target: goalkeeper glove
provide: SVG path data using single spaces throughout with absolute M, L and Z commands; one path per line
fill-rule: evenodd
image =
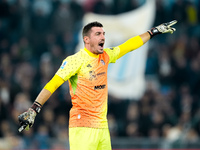
M 29 130 L 30 126 L 31 128 L 34 123 L 35 118 L 38 113 L 40 112 L 42 105 L 40 103 L 36 102 L 34 102 L 32 106 L 25 112 L 19 115 L 18 118 L 20 124 L 20 128 L 17 130 L 20 132 L 22 132 L 24 129 Z
M 152 28 L 153 29 L 146 31 L 150 34 L 150 38 L 151 38 L 156 35 L 158 34 L 167 33 L 171 33 L 172 34 L 175 30 L 176 32 L 176 29 L 171 27 L 173 25 L 177 23 L 177 20 L 173 20 L 173 21 L 165 23 L 162 24 L 156 27 Z

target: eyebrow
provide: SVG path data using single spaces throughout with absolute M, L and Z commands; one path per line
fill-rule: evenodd
M 97 31 L 95 34 L 99 33 L 103 33 L 101 32 Z M 104 36 L 105 34 L 105 32 L 103 32 Z

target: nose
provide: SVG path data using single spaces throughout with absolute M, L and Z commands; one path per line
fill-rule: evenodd
M 104 41 L 105 39 L 105 35 L 103 34 L 102 33 L 101 37 Z

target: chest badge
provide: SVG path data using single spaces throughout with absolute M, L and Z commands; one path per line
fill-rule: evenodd
M 101 58 L 100 62 L 104 65 L 105 65 L 104 59 L 103 61 Z
M 89 79 L 91 82 L 94 78 L 96 80 L 97 79 L 95 71 L 91 70 L 93 71 L 89 71 L 90 78 Z

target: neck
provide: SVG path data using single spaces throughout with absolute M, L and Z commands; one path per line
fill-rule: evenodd
M 92 53 L 94 52 L 92 51 L 90 46 L 87 44 L 85 44 L 85 48 Z
M 87 44 L 85 44 L 85 48 L 89 51 L 95 55 L 99 55 L 95 53 L 94 54 L 94 50 L 92 50 L 91 46 Z
M 97 54 L 95 54 L 90 51 L 85 47 L 84 49 L 89 55 L 93 57 L 98 58 L 99 55 Z

